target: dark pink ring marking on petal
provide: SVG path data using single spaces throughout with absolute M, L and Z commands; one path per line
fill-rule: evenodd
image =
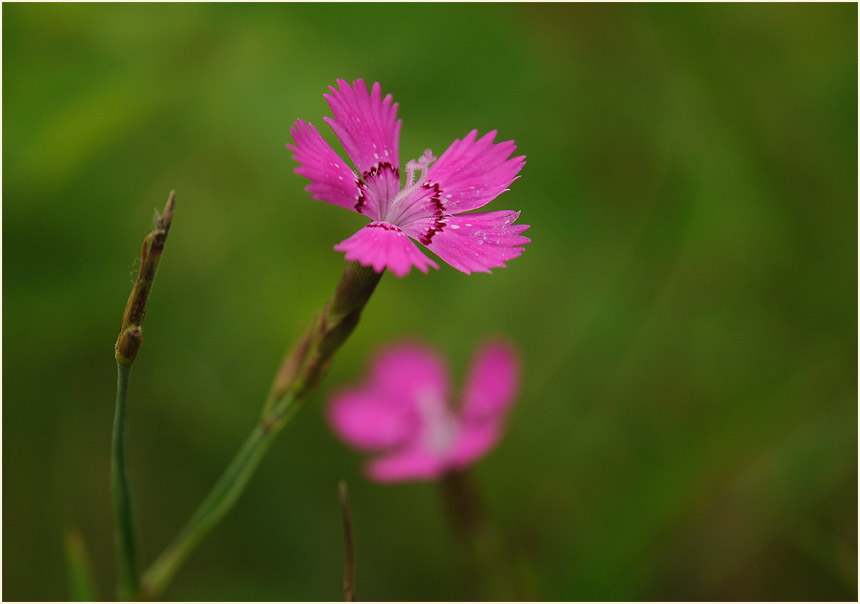
M 373 222 L 373 223 L 366 224 L 364 228 L 380 228 L 384 230 L 389 231 L 402 232 L 402 228 L 390 224 L 378 222 Z
M 400 189 L 400 172 L 397 166 L 387 161 L 382 161 L 374 164 L 367 170 L 362 173 L 360 191 L 360 196 L 355 209 L 360 213 L 368 213 L 372 219 L 380 219 L 390 200 L 396 196 Z
M 362 176 L 365 181 L 372 176 L 377 176 L 381 174 L 384 168 L 390 170 L 398 179 L 400 176 L 399 168 L 388 162 L 379 162 L 373 165 L 369 170 L 364 172 Z
M 358 187 L 359 191 L 359 195 L 354 208 L 359 214 L 363 214 L 365 209 L 367 193 L 367 189 L 365 183 L 360 179 L 356 177 L 356 183 Z
M 447 223 L 443 221 L 444 211 L 444 203 L 441 199 L 442 191 L 437 183 L 425 182 L 420 186 L 425 189 L 432 190 L 433 192 L 427 203 L 433 207 L 433 224 L 427 228 L 426 232 L 418 238 L 419 242 L 425 245 L 429 245 L 433 237 L 437 233 L 442 232 Z

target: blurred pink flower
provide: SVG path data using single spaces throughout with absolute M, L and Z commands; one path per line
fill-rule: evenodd
M 497 443 L 503 432 L 503 423 L 518 388 L 519 366 L 516 354 L 510 346 L 498 341 L 491 341 L 482 346 L 476 355 L 460 399 L 451 399 L 446 364 L 431 350 L 415 343 L 402 343 L 383 350 L 373 362 L 369 379 L 360 387 L 340 391 L 333 398 L 327 410 L 329 423 L 340 438 L 357 449 L 380 453 L 365 466 L 369 476 L 380 483 L 415 480 L 433 480 L 452 470 L 462 469 L 486 454 Z M 451 400 L 460 400 L 461 405 L 455 409 Z
M 290 128 L 294 144 L 287 144 L 299 166 L 294 172 L 311 180 L 307 189 L 313 199 L 322 200 L 367 216 L 372 221 L 333 249 L 344 252 L 347 260 L 356 261 L 379 272 L 387 268 L 402 278 L 414 266 L 426 273 L 429 266 L 438 268 L 437 264 L 422 253 L 408 237 L 417 240 L 453 267 L 467 274 L 505 266 L 505 261 L 520 255 L 529 239 L 521 235 L 528 225 L 513 225 L 520 212 L 508 211 L 461 214 L 484 206 L 501 194 L 516 179 L 525 162 L 525 156 L 509 158 L 516 148 L 512 140 L 494 144 L 495 130 L 478 139 L 476 130 L 453 142 L 437 161 L 428 149 L 421 158 L 407 162 L 405 182 L 401 185 L 398 149 L 401 121 L 396 118 L 397 106 L 390 94 L 382 98 L 380 84 L 375 83 L 369 91 L 361 78 L 350 84 L 340 78 L 339 89 L 330 86 L 332 94 L 325 94 L 334 116 L 324 118 L 333 130 L 356 167 L 354 172 L 322 137 L 314 126 L 300 119 Z

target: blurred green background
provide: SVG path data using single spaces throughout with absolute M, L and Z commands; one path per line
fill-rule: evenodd
M 290 124 L 299 116 L 326 130 L 324 93 L 336 78 L 376 80 L 400 103 L 402 162 L 430 148 L 437 154 L 474 127 L 515 141 L 528 160 L 521 179 L 488 209 L 518 209 L 534 243 L 496 274 L 466 276 L 445 265 L 430 274 L 386 275 L 322 388 L 281 435 L 235 508 L 189 559 L 164 597 L 177 600 L 341 600 L 342 532 L 336 485 L 344 477 L 350 486 L 357 547 L 357 595 L 364 600 L 453 600 L 474 594 L 434 484 L 376 485 L 362 477 L 360 456 L 339 443 L 325 426 L 322 410 L 329 389 L 362 378 L 369 352 L 405 334 L 421 338 L 448 356 L 459 378 L 480 339 L 499 333 L 519 344 L 524 364 L 522 388 L 505 440 L 473 470 L 489 511 L 503 534 L 523 598 L 552 600 L 733 599 L 851 600 L 857 598 L 857 5 L 168 5 L 4 4 L 3 21 L 3 597 L 8 600 L 66 599 L 62 536 L 70 525 L 83 531 L 104 597 L 115 596 L 108 462 L 115 378 L 112 348 L 152 214 L 176 188 L 177 212 L 145 324 L 145 343 L 132 375 L 129 454 L 144 563 L 150 562 L 177 532 L 254 425 L 275 369 L 288 345 L 331 293 L 345 263 L 331 248 L 366 222 L 362 217 L 310 199 L 286 149 Z

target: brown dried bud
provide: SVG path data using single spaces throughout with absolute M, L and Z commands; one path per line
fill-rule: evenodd
M 117 361 L 127 364 L 132 363 L 135 359 L 142 344 L 142 330 L 140 326 L 131 326 L 122 333 L 115 346 L 115 356 Z

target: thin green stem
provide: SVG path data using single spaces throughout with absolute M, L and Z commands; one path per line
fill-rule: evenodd
M 469 599 L 478 599 L 494 601 L 510 601 L 515 593 L 515 588 L 498 530 L 492 522 L 481 499 L 478 489 L 468 470 L 454 470 L 445 475 L 440 482 L 447 513 L 452 530 L 460 541 L 468 548 L 474 570 L 482 579 L 478 586 L 481 593 L 472 595 Z
M 111 479 L 114 502 L 115 540 L 118 571 L 118 597 L 126 601 L 137 595 L 141 586 L 138 571 L 134 521 L 127 466 L 126 445 L 127 425 L 126 416 L 131 368 L 142 344 L 142 326 L 152 286 L 163 251 L 175 208 L 175 193 L 171 190 L 163 212 L 156 215 L 156 227 L 144 238 L 141 249 L 141 263 L 137 278 L 127 301 L 120 330 L 115 345 L 115 357 L 117 364 L 117 379 L 116 400 L 111 449 Z
M 144 574 L 138 596 L 142 599 L 155 599 L 161 595 L 181 565 L 201 539 L 227 514 L 243 491 L 271 443 L 300 407 L 322 378 L 331 362 L 335 353 L 355 328 L 364 307 L 379 281 L 382 274 L 353 262 L 346 268 L 333 297 L 321 310 L 309 328 L 286 357 L 274 380 L 264 408 L 261 420 L 207 496 L 169 547 L 161 554 Z
M 159 597 L 184 561 L 197 544 L 221 519 L 232 507 L 244 489 L 280 429 L 285 424 L 281 423 L 273 425 L 262 422 L 257 425 L 205 499 L 174 541 L 159 557 L 145 573 L 142 582 L 141 598 L 152 599 Z
M 115 542 L 118 564 L 119 583 L 118 587 L 120 600 L 129 600 L 139 590 L 139 580 L 137 570 L 137 557 L 131 497 L 128 478 L 126 455 L 126 437 L 127 431 L 126 416 L 129 380 L 132 365 L 117 360 L 117 380 L 116 403 L 113 430 L 111 458 L 111 476 L 114 501 L 115 531 Z
M 161 595 L 181 565 L 197 544 L 226 514 L 236 502 L 276 436 L 300 406 L 300 402 L 291 392 L 278 402 L 271 414 L 264 418 L 254 429 L 212 489 L 171 545 L 161 554 L 144 574 L 139 595 L 140 599 L 155 599 Z

